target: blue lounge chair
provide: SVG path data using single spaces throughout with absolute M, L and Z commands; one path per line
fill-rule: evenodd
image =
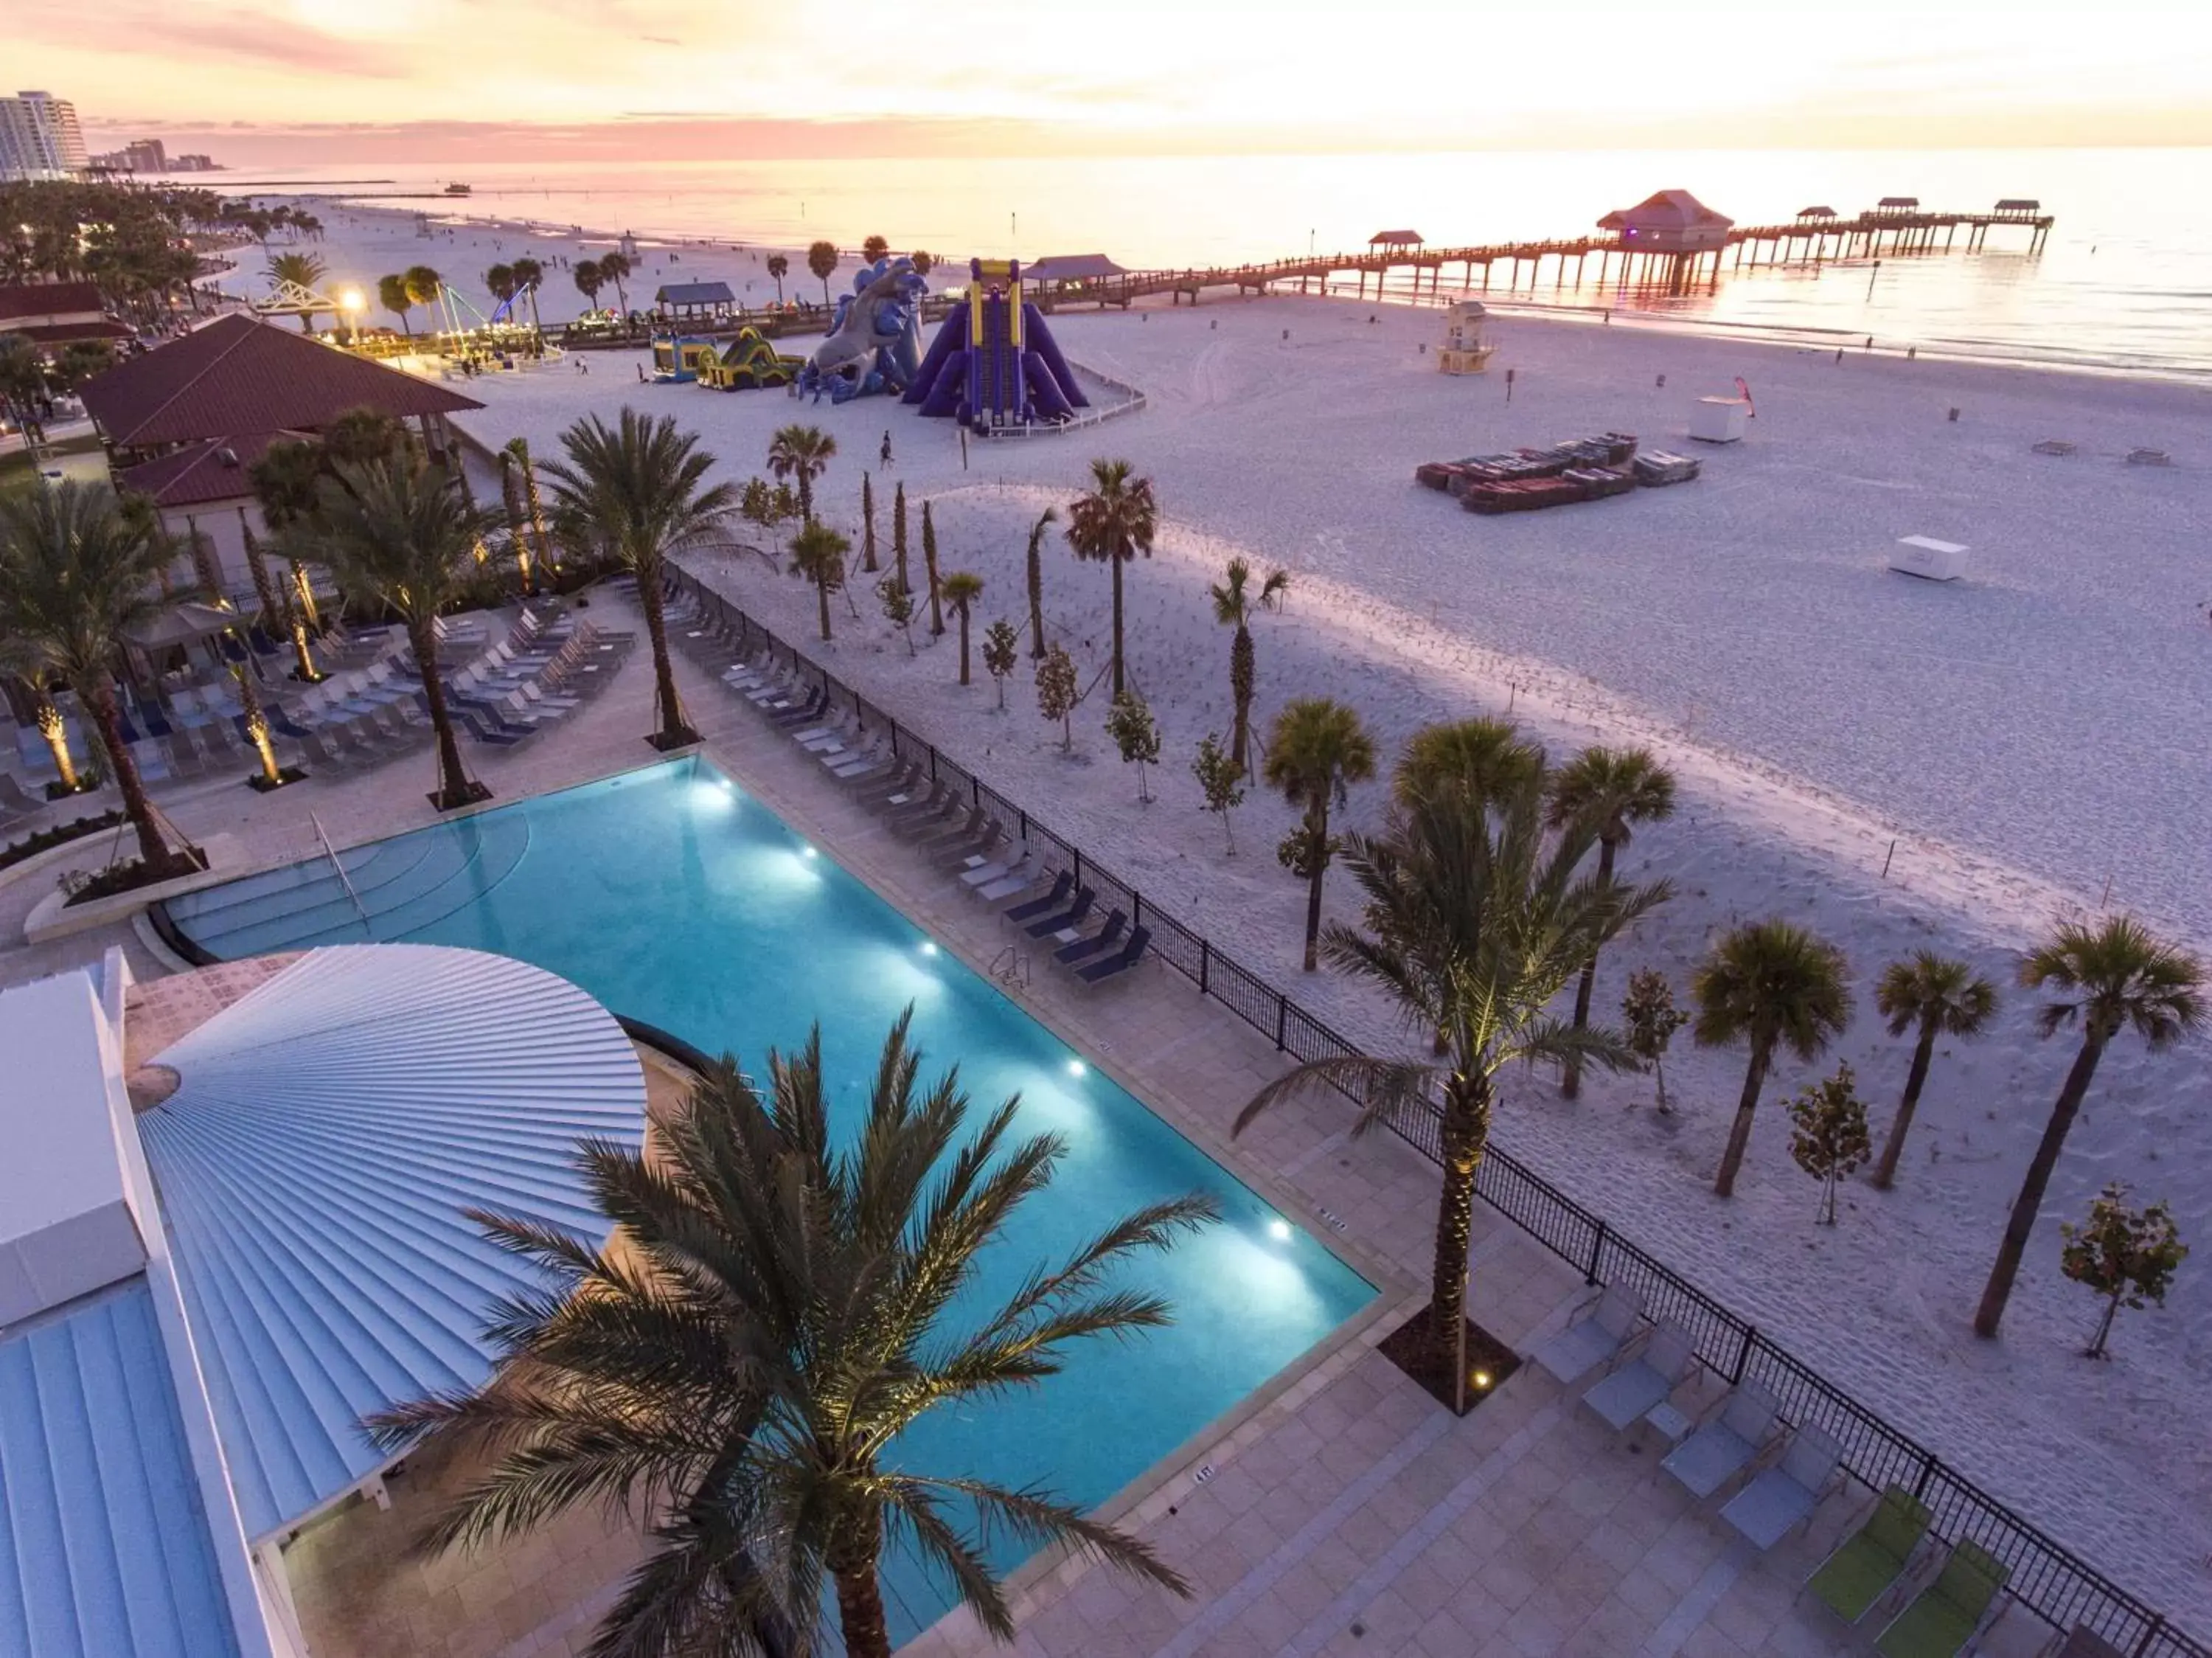
M 1069 907 L 1058 914 L 1048 914 L 1030 923 L 1027 929 L 1030 936 L 1042 938 L 1066 929 L 1078 926 L 1088 914 L 1095 899 L 1094 890 L 1087 887 L 1079 887 Z
M 1699 1427 L 1663 1460 L 1660 1466 L 1698 1498 L 1708 1497 L 1753 1462 L 1778 1415 L 1778 1401 L 1770 1391 L 1756 1382 L 1747 1381 L 1734 1390 L 1718 1417 Z
M 1063 902 L 1074 884 L 1072 873 L 1064 869 L 1057 872 L 1051 891 L 1045 896 L 1013 905 L 1004 912 L 1006 920 L 1017 923 L 1026 922 L 1056 907 Z
M 1139 925 L 1133 930 L 1126 944 L 1120 953 L 1110 958 L 1078 969 L 1078 976 L 1087 984 L 1097 984 L 1133 968 L 1144 957 L 1151 936 L 1148 928 Z
M 1841 1460 L 1842 1447 L 1829 1433 L 1814 1423 L 1800 1426 L 1778 1465 L 1762 1472 L 1723 1508 L 1720 1517 L 1763 1551 L 1810 1517 Z
M 1692 1338 L 1676 1325 L 1661 1325 L 1640 1355 L 1593 1385 L 1583 1395 L 1583 1401 L 1614 1429 L 1624 1429 L 1668 1399 L 1692 1369 L 1696 1357 Z
M 1127 924 L 1127 916 L 1122 910 L 1116 908 L 1109 912 L 1104 924 L 1097 933 L 1075 941 L 1055 951 L 1054 959 L 1064 964 L 1076 964 L 1089 957 L 1110 949 L 1120 942 L 1123 930 Z
M 1633 1334 L 1643 1314 L 1640 1294 L 1624 1283 L 1608 1285 L 1592 1315 L 1572 1324 L 1549 1341 L 1534 1355 L 1537 1362 L 1561 1382 L 1569 1383 L 1619 1353 Z

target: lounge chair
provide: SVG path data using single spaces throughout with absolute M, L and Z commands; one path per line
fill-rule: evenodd
M 1070 871 L 1063 869 L 1057 873 L 1049 893 L 1044 896 L 1014 905 L 1004 911 L 1004 918 L 1012 923 L 1025 923 L 1057 907 L 1063 902 L 1074 885 L 1073 877 Z
M 1886 1489 L 1863 1525 L 1843 1539 L 1807 1580 L 1808 1591 L 1847 1624 L 1857 1624 L 1890 1589 L 1901 1581 L 1932 1520 L 1929 1509 L 1911 1493 L 1899 1485 Z
M 933 853 L 933 863 L 948 873 L 961 874 L 991 866 L 1000 860 L 1007 838 L 1004 828 L 994 820 L 989 820 L 975 835 L 961 839 L 948 850 L 941 848 Z
M 1079 963 L 1090 957 L 1111 949 L 1119 942 L 1127 918 L 1124 910 L 1116 907 L 1109 912 L 1103 925 L 1096 934 L 1076 940 L 1054 952 L 1054 960 L 1071 965 Z
M 1078 927 L 1087 916 L 1095 900 L 1095 890 L 1086 886 L 1079 886 L 1067 908 L 1056 913 L 1047 914 L 1030 923 L 1025 930 L 1031 937 L 1044 938 L 1060 931 Z
M 1677 1325 L 1660 1325 L 1640 1355 L 1595 1383 L 1583 1396 L 1583 1400 L 1614 1429 L 1622 1429 L 1669 1399 L 1677 1387 L 1687 1378 L 1696 1362 L 1694 1340 Z
M 1133 930 L 1127 942 L 1120 952 L 1107 959 L 1078 969 L 1078 977 L 1087 984 L 1096 984 L 1133 968 L 1145 955 L 1152 935 L 1146 927 L 1139 925 Z
M 1977 1543 L 1966 1539 L 1955 1545 L 1936 1581 L 1925 1588 L 1886 1627 L 1875 1643 L 1875 1650 L 1887 1658 L 1955 1658 L 1981 1629 L 2008 1577 L 2008 1570 Z
M 975 896 L 986 902 L 995 903 L 1035 888 L 1042 876 L 1024 867 L 1015 867 L 1000 877 L 978 885 Z
M 1722 1509 L 1720 1517 L 1763 1551 L 1771 1546 L 1790 1531 L 1810 1517 L 1841 1460 L 1842 1448 L 1826 1430 L 1809 1423 L 1798 1428 L 1779 1464 L 1761 1472 Z
M 1631 1287 L 1618 1283 L 1607 1286 L 1593 1314 L 1568 1326 L 1534 1353 L 1535 1361 L 1561 1382 L 1569 1384 L 1596 1366 L 1614 1357 L 1633 1334 L 1642 1316 L 1641 1295 Z
M 1776 1397 L 1760 1384 L 1747 1381 L 1733 1390 L 1717 1417 L 1699 1426 L 1662 1461 L 1661 1467 L 1700 1500 L 1711 1496 L 1753 1462 L 1779 1412 Z
M 1009 843 L 995 861 L 959 871 L 957 879 L 970 889 L 979 889 L 1022 873 L 1029 865 L 1032 853 L 1020 843 Z
M 12 776 L 0 772 L 0 810 L 19 817 L 27 817 L 43 809 L 47 802 L 42 798 L 34 798 L 22 789 Z

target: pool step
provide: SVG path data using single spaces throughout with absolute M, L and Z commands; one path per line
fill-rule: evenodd
M 476 900 L 510 874 L 527 850 L 531 836 L 526 818 L 491 813 L 340 854 L 352 893 L 323 856 L 171 902 L 170 916 L 188 937 L 218 958 L 232 960 L 281 948 L 306 948 L 330 943 L 401 940 Z

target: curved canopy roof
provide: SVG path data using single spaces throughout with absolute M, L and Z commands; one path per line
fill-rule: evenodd
M 597 1240 L 607 1234 L 571 1161 L 575 1141 L 589 1135 L 636 1144 L 642 1135 L 646 1089 L 636 1054 L 612 1017 L 585 992 L 540 968 L 483 953 L 426 945 L 333 946 L 312 952 L 152 1058 L 179 1074 L 179 1088 L 138 1125 L 173 1241 L 180 1281 L 247 1533 L 256 1539 L 298 1521 L 385 1464 L 357 1425 L 362 1415 L 435 1390 L 474 1387 L 490 1372 L 481 1326 L 494 1300 L 534 1281 L 531 1270 L 485 1240 L 462 1210 L 477 1207 L 556 1225 Z

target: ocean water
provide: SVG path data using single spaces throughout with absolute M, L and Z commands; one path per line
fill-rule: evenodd
M 173 901 L 171 915 L 194 940 L 224 958 L 324 943 L 404 940 L 480 948 L 526 960 L 570 978 L 612 1010 L 655 1025 L 710 1052 L 734 1051 L 749 1074 L 764 1078 L 769 1046 L 791 1053 L 818 1021 L 826 1072 L 856 1124 L 886 1030 L 909 1004 L 927 1082 L 957 1061 L 975 1123 L 1005 1097 L 1020 1095 L 1017 1133 L 1060 1135 L 1068 1149 L 1053 1186 L 1019 1212 L 946 1315 L 954 1329 L 1001 1303 L 1032 1270 L 1062 1259 L 1112 1222 L 1145 1203 L 1196 1191 L 1216 1197 L 1224 1218 L 1164 1254 L 1135 1259 L 1115 1279 L 1167 1297 L 1176 1322 L 1132 1341 L 1075 1344 L 1063 1374 L 1032 1389 L 943 1408 L 902 1437 L 896 1457 L 919 1474 L 969 1474 L 1017 1486 L 1036 1481 L 1086 1508 L 1102 1503 L 1294 1361 L 1372 1301 L 1373 1287 L 1137 1100 L 1081 1061 L 1052 1033 L 703 761 L 684 759 L 347 850 L 349 893 L 323 859 L 250 877 Z M 901 1558 L 884 1575 L 896 1638 L 908 1639 L 951 1605 L 949 1589 Z M 986 1552 L 1007 1570 L 1029 1552 L 1018 1539 L 996 1536 Z
M 1917 196 L 1929 210 L 1987 211 L 2000 197 L 2037 198 L 2057 222 L 2040 256 L 2029 257 L 2026 229 L 1993 230 L 1985 252 L 1839 263 L 1815 270 L 1725 273 L 1717 291 L 1672 299 L 1554 286 L 1549 271 L 1523 301 L 1663 309 L 1694 326 L 1843 334 L 1963 356 L 2212 378 L 2212 217 L 2197 206 L 2212 150 L 1555 151 L 1291 156 L 884 158 L 879 160 L 473 164 L 462 156 L 418 168 L 370 164 L 240 175 L 240 180 L 389 180 L 342 193 L 432 192 L 460 179 L 474 193 L 451 210 L 606 233 L 790 247 L 823 236 L 849 247 L 869 235 L 963 257 L 1104 252 L 1128 267 L 1199 265 L 1361 247 L 1376 230 L 1412 227 L 1437 246 L 1579 235 L 1603 214 L 1663 188 L 1686 188 L 1741 223 L 1778 222 L 1817 203 L 1850 216 L 1890 195 Z

